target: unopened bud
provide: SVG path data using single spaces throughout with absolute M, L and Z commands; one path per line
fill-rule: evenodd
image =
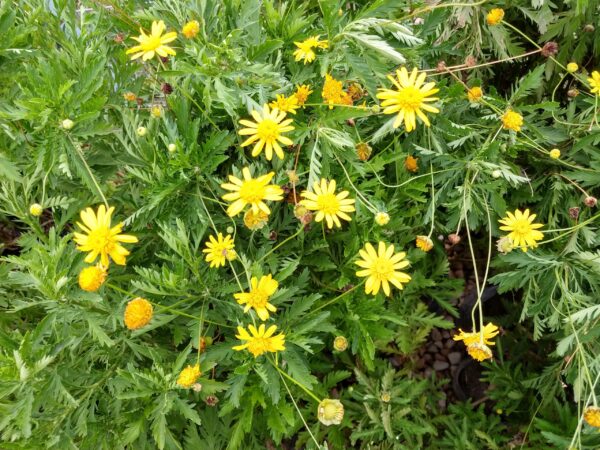
M 68 119 L 64 119 L 61 123 L 62 128 L 66 130 L 70 130 L 73 128 L 74 124 L 74 123 L 72 120 Z
M 595 207 L 597 203 L 597 199 L 596 198 L 592 196 L 589 196 L 585 198 L 584 202 L 586 206 L 591 207 Z

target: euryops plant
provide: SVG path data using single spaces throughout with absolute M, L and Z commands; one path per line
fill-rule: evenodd
M 0 447 L 8 449 L 345 449 L 600 448 L 599 324 L 600 264 L 598 221 L 600 64 L 596 1 L 415 3 L 393 1 L 159 0 L 148 2 L 14 0 L 0 5 L 0 240 Z

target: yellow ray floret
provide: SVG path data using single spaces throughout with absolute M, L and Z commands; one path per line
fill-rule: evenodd
M 336 194 L 336 180 L 331 180 L 321 179 L 320 182 L 316 181 L 313 185 L 313 192 L 307 191 L 302 192 L 303 201 L 302 199 L 299 204 L 312 211 L 316 211 L 315 221 L 319 222 L 325 219 L 329 229 L 333 228 L 334 224 L 338 227 L 341 227 L 340 219 L 351 221 L 351 217 L 347 214 L 355 211 L 354 204 L 356 200 L 347 198 L 349 195 L 349 191 L 342 191 Z
M 328 40 L 320 41 L 318 34 L 317 36 L 313 36 L 301 42 L 294 42 L 297 48 L 293 53 L 296 61 L 304 60 L 304 64 L 310 63 L 316 59 L 316 52 L 312 49 L 317 48 L 324 49 L 328 48 Z
M 381 89 L 376 98 L 383 100 L 381 105 L 385 114 L 398 114 L 392 126 L 397 129 L 404 121 L 404 127 L 408 133 L 416 129 L 416 118 L 418 117 L 426 126 L 430 126 L 430 122 L 424 112 L 435 113 L 439 113 L 439 109 L 428 104 L 439 99 L 431 96 L 440 91 L 435 86 L 434 82 L 425 83 L 426 73 L 422 72 L 420 74 L 416 68 L 409 74 L 406 68 L 402 67 L 401 69 L 396 71 L 396 78 L 389 76 L 387 77 L 397 89 Z
M 393 243 L 388 246 L 381 240 L 378 244 L 378 250 L 377 252 L 371 243 L 367 243 L 359 252 L 362 259 L 357 260 L 356 264 L 364 269 L 356 272 L 357 277 L 367 277 L 365 285 L 365 292 L 368 294 L 377 295 L 381 286 L 386 296 L 390 296 L 390 283 L 399 289 L 403 290 L 403 284 L 407 283 L 411 280 L 411 276 L 399 270 L 409 266 L 409 261 L 405 259 L 406 252 L 395 253 Z
M 80 213 L 81 222 L 77 222 L 77 226 L 82 230 L 82 233 L 74 232 L 74 241 L 78 244 L 77 249 L 84 252 L 88 252 L 84 262 L 93 263 L 99 255 L 100 261 L 103 267 L 108 267 L 109 263 L 109 256 L 117 265 L 125 265 L 126 261 L 126 257 L 130 252 L 120 245 L 120 243 L 135 243 L 139 240 L 134 236 L 130 235 L 120 234 L 124 224 L 120 223 L 111 228 L 111 221 L 114 207 L 110 207 L 108 211 L 104 205 L 100 205 L 96 214 L 92 208 L 87 208 Z
M 229 177 L 229 183 L 223 183 L 221 186 L 224 190 L 233 191 L 222 196 L 224 200 L 231 202 L 227 210 L 227 214 L 232 217 L 240 213 L 249 204 L 256 215 L 261 209 L 266 215 L 270 214 L 270 209 L 264 202 L 265 200 L 274 201 L 278 201 L 283 199 L 283 191 L 278 185 L 268 184 L 274 176 L 274 171 L 256 178 L 252 178 L 249 168 L 247 167 L 242 170 L 243 180 L 231 175 Z
M 486 325 L 484 327 L 482 331 L 466 332 L 459 328 L 459 333 L 453 337 L 453 340 L 458 341 L 462 340 L 466 346 L 476 343 L 481 343 L 492 346 L 495 345 L 492 339 L 497 336 L 499 332 L 497 326 L 490 322 Z
M 248 120 L 240 120 L 240 123 L 246 127 L 239 131 L 239 135 L 246 135 L 251 136 L 240 145 L 243 147 L 253 144 L 252 156 L 256 158 L 264 149 L 267 160 L 272 160 L 273 150 L 280 159 L 284 159 L 284 154 L 280 144 L 292 146 L 293 142 L 283 134 L 293 130 L 292 119 L 285 119 L 287 113 L 275 108 L 271 110 L 268 104 L 264 104 L 262 112 L 254 110 L 250 113 L 256 122 Z
M 271 274 L 266 276 L 262 276 L 260 280 L 252 276 L 250 292 L 234 293 L 234 297 L 240 305 L 245 305 L 244 312 L 248 312 L 252 308 L 253 308 L 261 320 L 266 321 L 269 317 L 269 312 L 276 312 L 276 307 L 269 303 L 269 299 L 276 291 L 278 287 L 278 282 L 272 278 Z
M 536 241 L 543 239 L 543 233 L 538 230 L 544 224 L 532 223 L 536 217 L 536 214 L 530 214 L 528 208 L 523 212 L 517 209 L 514 213 L 506 212 L 507 216 L 500 220 L 500 230 L 511 232 L 507 236 L 512 242 L 514 248 L 520 247 L 525 253 L 530 248 L 534 248 L 538 245 Z
M 258 329 L 254 325 L 249 325 L 248 328 L 249 332 L 241 326 L 237 327 L 238 334 L 235 336 L 240 340 L 246 342 L 241 345 L 232 347 L 233 350 L 240 351 L 246 349 L 256 357 L 268 352 L 276 353 L 275 352 L 285 350 L 285 335 L 281 333 L 277 335 L 274 335 L 277 329 L 276 325 L 271 326 L 265 330 L 265 324 L 261 324 Z
M 145 61 L 151 59 L 156 55 L 162 57 L 166 57 L 169 55 L 176 55 L 175 50 L 166 44 L 167 44 L 173 41 L 177 38 L 177 32 L 169 32 L 163 35 L 166 27 L 163 21 L 153 21 L 151 31 L 152 32 L 148 35 L 140 27 L 140 37 L 132 37 L 132 39 L 136 40 L 139 44 L 126 51 L 126 54 L 133 54 L 130 60 L 134 60 L 140 57 Z

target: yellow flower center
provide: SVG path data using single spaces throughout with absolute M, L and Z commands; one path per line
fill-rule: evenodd
M 239 193 L 241 199 L 248 203 L 257 203 L 263 199 L 265 195 L 265 186 L 256 180 L 246 180 L 240 188 Z
M 248 304 L 252 306 L 253 308 L 258 309 L 265 308 L 269 298 L 269 296 L 259 290 L 254 290 L 249 293 L 248 300 Z
M 530 224 L 528 220 L 522 219 L 520 220 L 516 220 L 512 226 L 513 228 L 513 232 L 518 235 L 521 236 L 525 236 L 529 234 L 531 230 Z
M 270 119 L 266 119 L 258 124 L 257 130 L 257 134 L 260 139 L 268 143 L 273 143 L 278 138 L 280 134 L 279 129 L 279 124 L 274 121 Z
M 155 50 L 159 47 L 161 46 L 161 38 L 158 36 L 154 36 L 150 35 L 141 45 L 143 50 L 146 51 L 150 51 Z
M 391 260 L 378 257 L 374 262 L 372 268 L 372 276 L 381 281 L 390 279 L 394 271 L 393 264 L 389 261 Z
M 100 227 L 95 229 L 91 230 L 88 236 L 88 240 L 89 246 L 98 251 L 101 252 L 111 253 L 115 246 L 115 241 L 108 227 Z
M 340 209 L 340 202 L 337 198 L 335 194 L 323 194 L 318 196 L 317 201 L 317 208 L 324 213 L 334 215 L 338 213 Z
M 248 350 L 254 355 L 259 355 L 268 351 L 269 345 L 269 338 L 255 337 L 248 343 Z
M 398 104 L 402 109 L 410 111 L 414 111 L 419 110 L 422 104 L 424 96 L 420 90 L 412 86 L 408 86 L 397 92 L 397 100 Z
M 336 417 L 338 411 L 338 407 L 333 403 L 328 403 L 324 405 L 323 410 L 323 415 L 325 418 L 330 420 Z

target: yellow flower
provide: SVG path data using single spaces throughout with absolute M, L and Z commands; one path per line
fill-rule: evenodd
M 504 114 L 501 119 L 503 124 L 503 128 L 515 131 L 516 132 L 520 131 L 523 124 L 523 117 L 518 113 L 511 110 L 507 110 Z
M 390 221 L 390 217 L 388 213 L 380 211 L 376 213 L 375 217 L 375 221 L 378 225 L 383 226 L 387 225 Z
M 370 157 L 372 153 L 372 149 L 370 145 L 368 143 L 364 142 L 360 142 L 355 146 L 356 150 L 359 160 L 363 161 L 367 161 Z
M 151 320 L 153 315 L 153 308 L 150 302 L 143 298 L 138 297 L 128 302 L 124 314 L 124 322 L 127 328 L 131 330 L 136 330 L 141 328 L 148 324 Z
M 255 143 L 252 152 L 253 157 L 259 156 L 264 147 L 267 160 L 271 161 L 273 154 L 273 149 L 280 159 L 284 159 L 284 153 L 279 143 L 286 145 L 291 145 L 294 143 L 288 138 L 282 134 L 295 129 L 291 124 L 293 119 L 285 119 L 286 113 L 275 108 L 270 110 L 269 105 L 264 104 L 262 114 L 254 109 L 251 113 L 256 122 L 241 119 L 239 123 L 247 127 L 239 130 L 239 135 L 249 135 L 250 137 L 240 145 L 243 147 Z
M 263 228 L 267 223 L 269 215 L 264 212 L 260 210 L 256 213 L 252 209 L 248 209 L 244 215 L 243 221 L 247 228 L 251 230 L 258 230 Z
M 275 108 L 282 112 L 290 113 L 292 114 L 296 114 L 296 111 L 299 107 L 298 100 L 294 93 L 289 98 L 282 94 L 276 94 L 276 100 L 269 104 L 271 108 L 275 109 Z
M 343 405 L 339 400 L 335 399 L 324 399 L 319 403 L 318 408 L 318 418 L 320 422 L 327 426 L 335 424 L 335 425 L 339 425 L 343 419 L 344 415 L 344 409 Z
M 476 86 L 471 88 L 467 91 L 468 100 L 471 102 L 477 102 L 482 98 L 483 94 L 481 87 Z
M 29 211 L 31 215 L 35 217 L 39 217 L 42 213 L 43 212 L 43 208 L 40 204 L 36 203 L 34 203 L 30 205 Z
M 433 242 L 428 236 L 420 235 L 416 237 L 416 247 L 420 249 L 425 252 L 429 252 L 433 247 Z
M 299 106 L 304 106 L 309 96 L 313 91 L 311 90 L 309 85 L 300 85 L 302 86 L 298 86 L 294 95 L 295 95 L 298 105 Z
M 404 284 L 408 283 L 411 279 L 410 275 L 398 270 L 408 266 L 410 262 L 405 259 L 406 252 L 395 253 L 393 243 L 388 248 L 385 243 L 380 241 L 378 245 L 378 252 L 376 252 L 372 244 L 368 243 L 359 252 L 362 259 L 356 261 L 357 265 L 364 269 L 356 272 L 357 277 L 368 277 L 365 284 L 365 293 L 376 295 L 382 286 L 386 296 L 390 296 L 390 283 L 402 290 Z
M 193 20 L 188 22 L 184 25 L 182 29 L 182 33 L 186 38 L 191 39 L 195 37 L 198 34 L 199 30 L 199 22 L 195 20 Z
M 137 96 L 132 92 L 126 92 L 123 96 L 126 101 L 130 101 L 131 102 L 136 100 L 137 98 Z
M 345 351 L 348 347 L 348 342 L 345 336 L 336 336 L 334 340 L 333 345 L 334 349 L 341 352 Z
M 90 292 L 94 292 L 98 290 L 104 282 L 107 276 L 107 272 L 105 268 L 100 265 L 95 265 L 97 266 L 92 266 L 82 269 L 79 275 L 78 280 L 79 285 L 82 290 Z
M 155 105 L 153 106 L 152 106 L 150 111 L 151 115 L 155 118 L 159 118 L 162 117 L 163 113 L 163 108 L 159 105 Z
M 193 366 L 189 365 L 181 371 L 178 377 L 177 382 L 178 385 L 185 388 L 189 388 L 194 385 L 201 374 L 200 366 L 197 364 Z
M 494 26 L 498 24 L 502 21 L 505 14 L 503 9 L 499 8 L 494 8 L 487 13 L 486 20 L 488 25 Z
M 312 211 L 317 211 L 315 218 L 315 222 L 320 222 L 325 218 L 328 228 L 333 228 L 334 222 L 337 227 L 341 227 L 340 218 L 347 221 L 351 221 L 351 217 L 346 213 L 355 212 L 354 203 L 355 199 L 348 199 L 349 191 L 342 191 L 335 195 L 336 183 L 335 179 L 328 182 L 326 179 L 321 179 L 320 184 L 316 180 L 313 185 L 314 192 L 304 191 L 301 195 L 304 199 L 299 202 L 303 206 Z
M 269 311 L 274 312 L 276 311 L 276 307 L 269 303 L 269 299 L 276 291 L 278 287 L 278 282 L 272 278 L 271 274 L 261 277 L 260 281 L 255 277 L 251 277 L 251 285 L 250 292 L 235 293 L 233 297 L 237 300 L 238 304 L 245 305 L 244 312 L 248 312 L 252 308 L 254 309 L 258 316 L 263 322 L 269 319 Z
M 84 261 L 90 263 L 94 262 L 99 255 L 100 261 L 104 267 L 108 267 L 109 263 L 109 256 L 117 265 L 125 265 L 126 261 L 126 257 L 130 252 L 120 245 L 120 243 L 135 243 L 139 240 L 134 236 L 130 235 L 120 234 L 124 224 L 120 223 L 111 228 L 111 220 L 114 207 L 110 207 L 107 212 L 105 205 L 100 205 L 96 215 L 92 208 L 87 208 L 80 213 L 82 223 L 77 222 L 77 225 L 84 233 L 74 233 L 74 241 L 78 244 L 77 249 L 83 252 L 89 252 Z
M 384 114 L 393 114 L 398 113 L 396 119 L 393 124 L 393 128 L 398 128 L 403 121 L 406 132 L 410 132 L 416 129 L 416 118 L 418 117 L 426 126 L 430 126 L 430 122 L 423 111 L 434 113 L 439 113 L 440 110 L 426 103 L 438 100 L 438 97 L 431 97 L 440 90 L 435 87 L 435 83 L 431 82 L 424 84 L 426 77 L 426 72 L 419 73 L 415 67 L 410 75 L 405 67 L 400 68 L 402 69 L 396 71 L 396 79 L 388 74 L 388 78 L 398 90 L 386 89 L 381 89 L 376 97 L 384 101 L 381 104 Z
M 504 226 L 500 226 L 500 230 L 511 232 L 507 236 L 512 242 L 514 247 L 520 247 L 525 253 L 529 247 L 535 248 L 538 245 L 536 241 L 543 239 L 543 233 L 537 230 L 543 226 L 543 224 L 533 223 L 536 216 L 536 214 L 529 215 L 529 209 L 526 209 L 524 213 L 517 209 L 514 214 L 510 212 L 507 212 L 507 216 L 498 221 Z
M 470 356 L 474 359 L 481 362 L 487 359 L 491 359 L 493 355 L 491 349 L 487 345 L 477 342 L 467 346 L 467 351 Z
M 492 339 L 497 336 L 499 332 L 497 326 L 490 322 L 484 326 L 483 332 L 465 332 L 461 329 L 459 329 L 459 334 L 453 336 L 453 341 L 463 341 L 466 346 L 476 343 L 482 343 L 488 345 L 495 345 Z
M 566 65 L 567 72 L 572 73 L 576 72 L 578 69 L 579 68 L 577 63 L 573 62 L 571 62 Z
M 232 202 L 226 212 L 231 218 L 240 213 L 247 205 L 251 206 L 253 212 L 256 214 L 261 210 L 268 215 L 271 211 L 263 200 L 275 201 L 279 201 L 283 199 L 283 191 L 278 185 L 268 184 L 275 174 L 272 172 L 257 178 L 252 178 L 249 168 L 247 166 L 242 170 L 243 180 L 229 174 L 229 183 L 223 183 L 221 186 L 224 190 L 233 191 L 222 196 L 224 200 Z
M 261 324 L 257 330 L 255 326 L 251 325 L 248 326 L 249 334 L 247 330 L 240 326 L 237 327 L 238 334 L 235 336 L 239 339 L 246 342 L 241 345 L 232 347 L 233 350 L 240 351 L 246 349 L 256 357 L 268 352 L 272 352 L 272 353 L 285 350 L 285 335 L 281 333 L 274 336 L 274 334 L 277 329 L 277 325 L 272 325 L 265 332 L 265 324 Z
M 551 150 L 550 150 L 549 154 L 550 158 L 555 159 L 559 159 L 561 155 L 561 153 L 559 149 L 555 148 Z
M 593 94 L 600 96 L 600 72 L 596 71 L 593 71 L 590 78 L 588 78 L 589 85 L 593 88 L 589 91 Z
M 224 266 L 227 261 L 235 260 L 236 256 L 234 249 L 234 242 L 232 236 L 228 234 L 224 237 L 222 233 L 218 232 L 216 240 L 213 235 L 209 236 L 209 241 L 206 242 L 206 248 L 204 248 L 202 252 L 207 253 L 205 260 L 210 263 L 210 268 Z
M 409 155 L 405 158 L 404 164 L 405 168 L 410 172 L 414 173 L 418 171 L 418 158 L 414 158 L 413 156 Z
M 352 99 L 343 89 L 343 83 L 335 79 L 327 73 L 326 76 L 322 92 L 322 96 L 324 101 L 329 105 L 329 109 L 333 109 L 333 105 L 352 105 Z
M 165 45 L 175 40 L 177 36 L 177 32 L 170 32 L 163 35 L 166 27 L 164 23 L 161 19 L 160 21 L 153 21 L 150 35 L 146 35 L 143 29 L 140 28 L 140 36 L 131 38 L 139 43 L 139 44 L 126 51 L 126 54 L 133 54 L 130 60 L 134 60 L 140 57 L 145 61 L 153 58 L 155 54 L 161 57 L 166 57 L 169 55 L 176 55 L 176 52 L 170 46 Z
M 584 412 L 584 420 L 591 426 L 596 427 L 600 427 L 600 407 L 596 406 L 588 406 Z
M 304 60 L 304 64 L 310 63 L 315 60 L 316 54 L 312 48 L 319 48 L 324 49 L 328 48 L 328 40 L 320 41 L 318 34 L 317 36 L 313 36 L 301 42 L 294 42 L 297 48 L 293 53 L 296 61 Z

